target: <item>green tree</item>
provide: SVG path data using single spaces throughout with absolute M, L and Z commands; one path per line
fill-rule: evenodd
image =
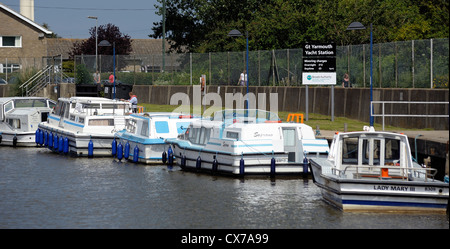
M 131 40 L 130 36 L 125 34 L 121 33 L 118 27 L 110 23 L 105 25 L 100 25 L 98 28 L 98 40 L 99 44 L 102 40 L 106 40 L 112 44 L 115 42 L 115 46 L 116 54 L 124 55 L 128 55 L 132 50 L 131 44 Z M 70 55 L 73 60 L 74 55 L 79 55 L 83 54 L 88 55 L 95 55 L 96 49 L 96 37 L 95 26 L 89 30 L 91 36 L 88 39 L 84 40 L 80 43 L 75 43 Z M 113 46 L 108 47 L 98 47 L 98 54 L 107 55 L 113 55 Z

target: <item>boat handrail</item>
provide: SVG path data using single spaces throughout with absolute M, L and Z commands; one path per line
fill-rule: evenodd
M 426 183 L 430 176 L 433 182 L 435 177 L 437 173 L 437 169 L 431 168 L 426 168 L 404 167 L 396 166 L 382 165 L 384 166 L 379 165 L 375 165 L 371 166 L 367 165 L 347 165 L 343 170 L 332 167 L 332 174 L 337 175 L 341 177 L 346 176 L 347 172 L 351 170 L 351 169 L 355 169 L 355 173 L 358 178 L 365 174 L 362 172 L 360 172 L 360 169 L 369 169 L 371 172 L 375 169 L 379 169 L 379 173 L 378 177 L 385 178 L 383 175 L 383 169 L 388 169 L 386 170 L 394 169 L 402 171 L 400 175 L 402 180 L 408 180 L 411 173 L 414 173 L 414 177 L 420 178 L 422 174 Z M 376 174 L 372 176 L 377 176 Z

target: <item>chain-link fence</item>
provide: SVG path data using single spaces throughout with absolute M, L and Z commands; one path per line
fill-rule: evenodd
M 164 54 L 160 53 L 145 55 L 116 55 L 116 76 L 119 81 L 130 84 L 179 85 L 199 84 L 200 75 L 206 75 L 207 84 L 216 85 L 237 85 L 240 75 L 246 68 L 246 51 L 239 52 L 218 52 L 204 53 Z M 373 88 L 449 88 L 449 38 L 441 39 L 419 40 L 373 44 Z M 281 50 L 261 50 L 249 52 L 249 86 L 297 86 L 302 85 L 302 66 L 303 53 L 302 49 L 285 49 Z M 370 87 L 370 48 L 368 44 L 360 45 L 338 46 L 336 60 L 337 85 L 340 86 L 343 75 L 348 72 L 353 87 Z M 98 70 L 101 74 L 102 79 L 106 80 L 113 69 L 113 57 L 104 55 L 80 55 L 75 57 L 74 70 L 76 79 L 77 66 L 84 65 L 86 70 L 91 74 Z M 45 59 L 21 58 L 0 58 L 0 78 L 9 72 L 18 71 L 30 66 L 41 67 L 45 66 Z

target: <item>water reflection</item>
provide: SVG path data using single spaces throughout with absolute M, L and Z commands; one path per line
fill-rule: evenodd
M 448 221 L 446 215 L 409 215 L 354 213 L 344 213 L 323 202 L 319 189 L 313 183 L 311 179 L 293 178 L 234 178 L 184 172 L 175 166 L 171 171 L 164 166 L 144 166 L 124 161 L 120 162 L 111 158 L 74 158 L 54 154 L 45 149 L 28 148 L 16 149 L 0 147 L 2 160 L 0 164 L 0 228 L 228 228 L 232 229 L 237 228 L 441 228 L 448 229 Z

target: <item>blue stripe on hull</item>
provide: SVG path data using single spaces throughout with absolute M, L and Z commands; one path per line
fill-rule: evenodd
M 382 206 L 403 207 L 411 207 L 428 208 L 446 209 L 446 204 L 439 204 L 425 203 L 405 202 L 400 202 L 380 201 L 376 201 L 356 200 L 342 200 L 342 204 L 345 205 L 363 205 L 378 206 Z

